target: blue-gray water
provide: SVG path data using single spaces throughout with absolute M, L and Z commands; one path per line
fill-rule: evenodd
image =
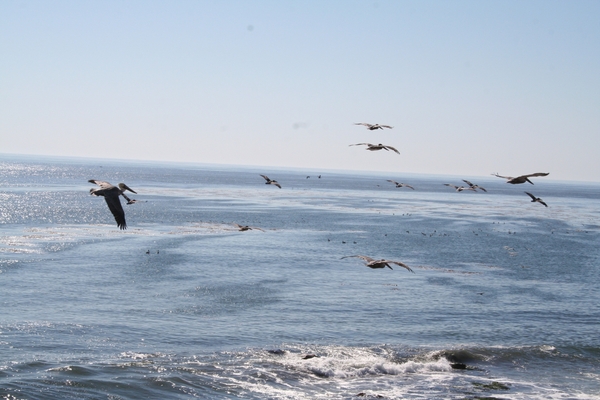
M 550 177 L 534 178 L 534 184 L 510 185 L 495 177 L 404 176 L 303 171 L 0 155 L 0 397 L 7 399 L 134 399 L 157 398 L 333 399 L 372 398 L 405 399 L 591 399 L 600 397 L 600 199 L 600 184 L 555 182 Z M 89 178 L 126 183 L 138 192 L 136 205 L 124 205 L 128 229 L 120 232 L 102 197 L 89 196 Z M 366 268 L 359 259 L 340 257 L 358 254 L 403 261 L 415 271 Z M 488 193 L 455 192 L 442 183 L 460 184 L 463 177 L 488 189 Z M 544 199 L 550 207 L 530 202 L 524 189 Z M 278 180 L 284 188 L 265 185 L 260 173 Z M 408 183 L 417 189 L 395 188 L 386 178 Z M 238 232 L 233 222 L 265 229 Z

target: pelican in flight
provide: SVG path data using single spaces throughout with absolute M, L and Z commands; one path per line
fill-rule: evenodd
M 362 255 L 355 255 L 351 256 L 345 256 L 340 258 L 342 259 L 354 257 L 359 258 L 365 261 L 365 265 L 370 268 L 375 269 L 389 267 L 387 268 L 394 269 L 388 264 L 394 264 L 403 267 L 409 271 L 415 273 L 410 267 L 403 263 L 398 261 L 388 260 L 384 259 L 376 260 L 370 257 Z
M 384 150 L 388 151 L 391 150 L 397 153 L 397 155 L 401 153 L 395 148 L 391 146 L 387 145 L 379 144 L 375 145 L 370 143 L 359 143 L 355 144 L 348 145 L 350 146 L 354 146 L 363 145 L 367 146 L 366 150 L 373 151 Z
M 413 190 L 415 188 L 409 185 L 404 183 L 400 183 L 392 180 L 387 180 L 387 181 L 395 184 L 396 188 L 407 187 Z
M 262 175 L 259 176 L 261 176 L 266 180 L 265 184 L 271 184 L 277 186 L 279 188 L 281 188 L 281 185 L 275 180 L 271 180 L 268 176 L 260 174 Z
M 90 194 L 96 196 L 103 196 L 120 229 L 123 230 L 127 228 L 125 218 L 125 214 L 120 201 L 119 196 L 123 196 L 127 200 L 127 204 L 132 204 L 137 201 L 129 198 L 124 192 L 128 190 L 133 193 L 138 194 L 124 183 L 119 183 L 117 187 L 107 182 L 98 180 L 89 180 L 88 182 L 93 183 L 101 187 L 98 189 L 90 188 Z
M 458 192 L 459 192 L 466 190 L 470 190 L 475 191 L 477 190 L 472 187 L 470 187 L 458 186 L 450 184 L 445 184 L 443 185 L 451 187 L 453 188 Z
M 368 130 L 374 130 L 381 129 L 383 130 L 385 128 L 391 129 L 394 127 L 387 125 L 374 124 L 364 123 L 355 123 L 355 125 L 361 125 L 365 126 Z
M 550 174 L 548 173 L 535 173 L 526 175 L 522 175 L 517 177 L 501 176 L 497 173 L 491 175 L 501 178 L 507 179 L 507 183 L 514 184 L 519 184 L 523 183 L 528 182 L 531 184 L 534 184 L 527 178 L 531 177 L 546 176 Z
M 260 228 L 256 227 L 251 227 L 247 225 L 242 225 L 235 223 L 233 224 L 236 226 L 237 226 L 239 231 L 257 230 L 263 231 L 264 233 L 264 230 Z
M 467 183 L 469 186 L 471 188 L 476 191 L 476 189 L 480 189 L 484 191 L 485 192 L 487 192 L 488 191 L 484 188 L 478 185 L 474 184 L 467 180 L 463 180 L 463 182 Z
M 532 194 L 528 192 L 524 192 L 532 198 L 531 202 L 537 202 L 545 206 L 546 207 L 548 207 L 546 203 L 540 198 L 535 196 Z

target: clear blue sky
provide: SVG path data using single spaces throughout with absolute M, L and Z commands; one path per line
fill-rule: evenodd
M 495 172 L 512 176 L 535 172 L 551 172 L 549 178 L 600 181 L 600 1 L 184 1 L 0 1 L 0 153 L 10 153 L 293 167 L 316 171 L 324 169 L 392 171 L 397 178 L 405 172 L 481 176 Z M 361 141 L 395 146 L 402 153 L 365 151 L 363 146 L 348 147 Z M 393 130 L 369 131 L 353 123 L 357 121 L 393 125 Z

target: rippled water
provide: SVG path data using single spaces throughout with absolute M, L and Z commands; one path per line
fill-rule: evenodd
M 595 398 L 600 397 L 600 308 L 599 281 L 600 185 L 536 179 L 534 186 L 510 185 L 495 177 L 397 176 L 348 174 L 325 171 L 260 170 L 253 168 L 32 157 L 0 155 L 0 395 L 8 399 L 157 398 L 340 399 L 363 398 L 465 399 Z M 126 183 L 136 191 L 138 203 L 124 206 L 129 229 L 120 232 L 103 199 L 89 195 L 89 178 Z M 402 268 L 370 270 L 358 259 L 340 257 L 357 254 L 401 260 L 415 270 L 413 274 Z M 442 183 L 461 184 L 464 177 L 485 187 L 489 193 L 454 192 Z M 266 184 L 258 174 L 266 174 L 282 183 L 282 190 Z M 550 207 L 530 202 L 524 189 L 542 197 Z M 417 189 L 396 188 L 385 179 L 403 180 Z M 233 223 L 263 228 L 239 233 Z

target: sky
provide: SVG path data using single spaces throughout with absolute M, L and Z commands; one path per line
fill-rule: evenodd
M 352 1 L 150 0 L 56 1 L 2 0 L 0 4 L 0 153 L 26 154 L 299 168 L 316 173 L 322 170 L 390 171 L 395 179 L 405 173 L 488 176 L 492 173 L 514 176 L 536 172 L 550 172 L 550 179 L 600 182 L 600 1 L 426 1 Z M 366 146 L 348 146 L 357 143 L 382 143 L 399 149 L 400 155 L 390 151 L 366 151 Z M 394 129 L 369 131 L 357 122 L 388 124 Z

